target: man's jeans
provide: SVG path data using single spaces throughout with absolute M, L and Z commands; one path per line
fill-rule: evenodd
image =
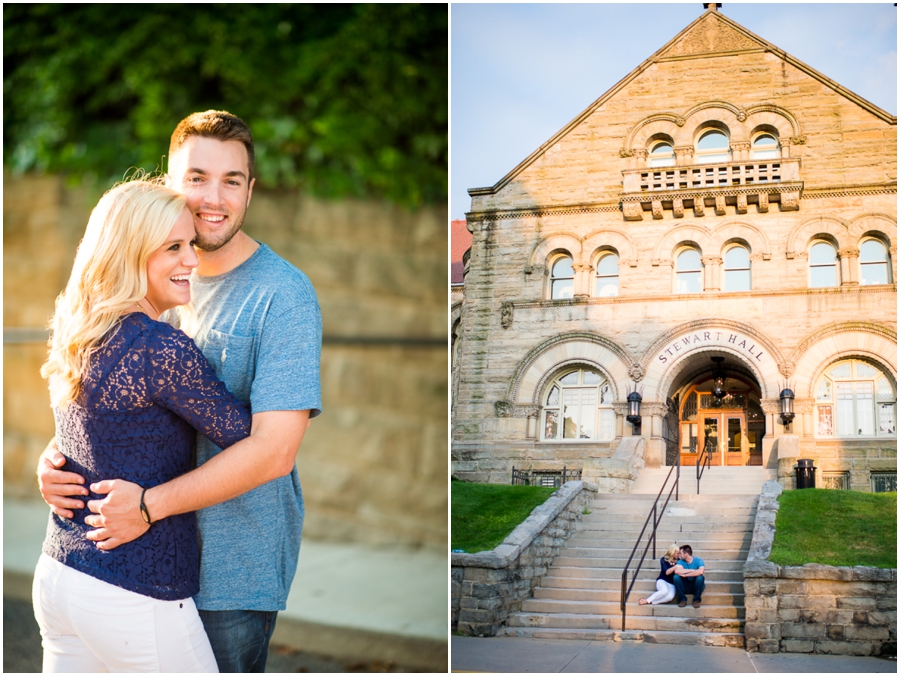
M 220 673 L 261 673 L 265 672 L 269 641 L 273 632 L 277 616 L 277 611 L 257 611 L 241 610 L 213 611 L 199 610 L 200 617 L 210 641 Z
M 676 589 L 676 598 L 677 602 L 686 601 L 686 593 L 692 593 L 695 601 L 701 601 L 703 592 L 705 588 L 705 579 L 703 575 L 695 577 L 682 577 L 678 575 L 674 575 L 674 585 Z M 215 652 L 215 644 L 213 648 Z

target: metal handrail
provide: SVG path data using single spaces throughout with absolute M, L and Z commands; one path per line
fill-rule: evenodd
M 622 614 L 622 631 L 625 631 L 626 611 L 627 601 L 645 558 L 651 542 L 653 543 L 653 557 L 656 558 L 656 531 L 668 505 L 674 490 L 677 503 L 680 477 L 680 461 L 669 472 L 655 500 L 642 529 L 633 548 L 630 556 L 622 572 L 620 600 L 620 607 Z M 644 535 L 651 518 L 653 516 L 653 530 L 632 578 L 630 586 L 626 590 L 628 571 L 637 549 Z M 658 504 L 661 496 L 672 475 L 672 471 L 676 471 L 676 477 L 672 487 L 669 492 L 665 503 L 659 511 L 659 519 L 656 518 Z
M 697 461 L 696 466 L 697 492 L 698 496 L 700 493 L 700 482 L 704 469 L 709 468 L 712 453 L 715 446 L 708 438 Z

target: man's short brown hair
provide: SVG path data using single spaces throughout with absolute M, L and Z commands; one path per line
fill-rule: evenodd
M 680 548 L 681 551 L 686 553 L 690 556 L 692 556 L 692 549 L 690 545 L 682 545 Z
M 254 173 L 254 149 L 252 137 L 249 127 L 242 119 L 225 111 L 209 110 L 204 112 L 193 113 L 178 124 L 171 137 L 169 151 L 169 158 L 192 136 L 206 137 L 221 141 L 239 141 L 246 147 L 248 158 L 249 172 L 248 181 L 252 180 Z

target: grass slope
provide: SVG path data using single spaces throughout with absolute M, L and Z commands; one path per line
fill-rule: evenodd
M 451 549 L 460 549 L 470 553 L 493 549 L 503 541 L 531 512 L 534 508 L 546 501 L 556 489 L 551 487 L 520 486 L 463 482 L 453 480 L 451 484 Z
M 896 568 L 897 554 L 897 493 L 866 493 L 851 491 L 816 489 L 784 491 L 779 499 L 780 505 L 776 520 L 776 532 L 770 560 L 779 565 L 799 565 L 814 563 L 836 566 L 852 566 L 859 565 L 883 568 Z

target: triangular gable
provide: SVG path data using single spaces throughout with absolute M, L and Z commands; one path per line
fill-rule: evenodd
M 585 110 L 524 160 L 493 186 L 468 189 L 469 196 L 496 194 L 541 156 L 549 148 L 563 138 L 602 105 L 639 76 L 650 66 L 661 61 L 691 58 L 702 58 L 715 55 L 767 50 L 862 107 L 889 124 L 896 124 L 896 117 L 861 97 L 743 27 L 714 9 L 710 8 L 661 48 L 605 93 Z

